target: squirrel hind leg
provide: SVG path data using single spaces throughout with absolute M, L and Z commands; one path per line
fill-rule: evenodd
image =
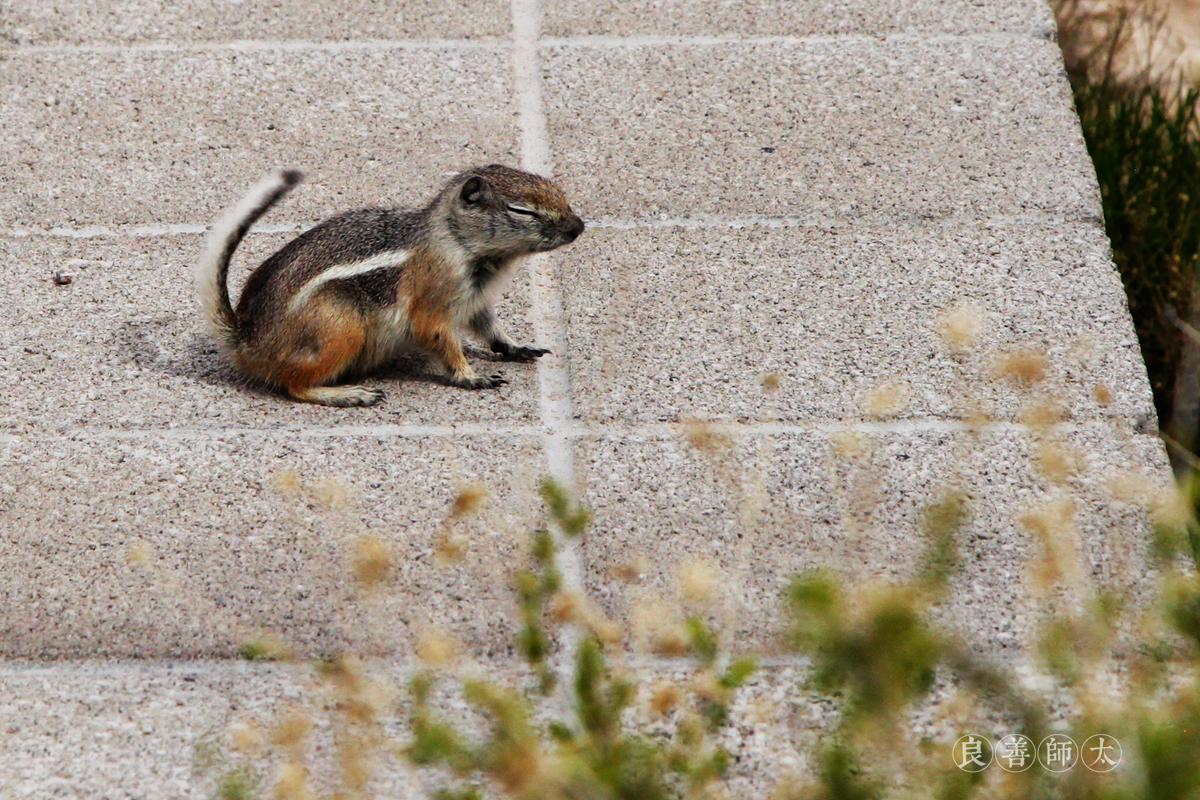
M 307 310 L 302 319 L 290 319 L 287 330 L 276 331 L 270 343 L 258 348 L 247 346 L 238 355 L 238 362 L 248 373 L 284 390 L 292 398 L 303 402 L 340 407 L 375 405 L 383 398 L 384 392 L 359 386 L 328 386 L 340 377 L 353 370 L 363 357 L 366 334 L 363 320 L 356 314 L 333 304 L 321 303 Z
M 372 406 L 381 401 L 385 395 L 383 391 L 355 385 L 348 386 L 324 387 L 315 387 L 297 390 L 289 388 L 288 393 L 294 399 L 305 402 L 336 407 L 351 407 Z

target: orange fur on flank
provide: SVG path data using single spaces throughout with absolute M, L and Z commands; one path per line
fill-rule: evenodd
M 300 401 L 339 406 L 372 405 L 384 397 L 381 391 L 358 386 L 333 386 L 339 379 L 376 368 L 410 345 L 422 349 L 442 368 L 450 384 L 469 389 L 495 388 L 507 382 L 499 375 L 479 377 L 465 357 L 460 334 L 466 331 L 485 340 L 504 361 L 531 361 L 549 351 L 518 345 L 508 339 L 488 308 L 493 282 L 524 255 L 554 249 L 573 241 L 585 228 L 558 188 L 543 177 L 493 164 L 457 174 L 425 208 L 417 210 L 365 209 L 333 218 L 302 234 L 264 262 L 248 279 L 235 311 L 225 288 L 230 257 L 251 225 L 300 180 L 299 172 L 283 171 L 257 185 L 213 230 L 197 270 L 197 283 L 211 328 L 243 373 Z

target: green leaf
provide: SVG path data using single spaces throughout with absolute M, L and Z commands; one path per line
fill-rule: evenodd
M 716 634 L 709 628 L 700 616 L 690 616 L 685 622 L 685 629 L 687 633 L 689 646 L 692 651 L 704 664 L 709 665 L 714 662 L 718 653 L 718 640 Z
M 258 797 L 255 778 L 244 768 L 239 767 L 231 770 L 224 775 L 218 783 L 217 794 L 219 800 L 254 800 Z
M 743 657 L 733 661 L 719 679 L 720 685 L 728 689 L 735 689 L 741 687 L 745 682 L 757 669 L 757 660 L 753 657 Z

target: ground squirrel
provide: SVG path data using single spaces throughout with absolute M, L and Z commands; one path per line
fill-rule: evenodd
M 301 401 L 334 406 L 374 405 L 384 393 L 359 386 L 328 385 L 384 364 L 402 350 L 414 346 L 427 352 L 444 368 L 451 384 L 469 389 L 494 388 L 506 382 L 498 375 L 479 377 L 464 357 L 459 332 L 472 331 L 505 360 L 530 361 L 548 353 L 544 348 L 518 346 L 507 337 L 489 309 L 501 275 L 524 255 L 551 250 L 574 241 L 585 228 L 558 187 L 542 177 L 500 165 L 492 165 L 457 173 L 425 208 L 418 210 L 364 209 L 332 218 L 303 233 L 261 264 L 249 277 L 235 311 L 228 298 L 227 277 L 231 256 L 253 223 L 302 179 L 298 171 L 280 171 L 258 184 L 215 225 L 195 273 L 201 301 L 212 330 L 244 373 Z

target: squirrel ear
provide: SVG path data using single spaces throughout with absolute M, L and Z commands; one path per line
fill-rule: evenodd
M 464 202 L 470 205 L 474 205 L 481 201 L 485 185 L 483 179 L 477 176 L 473 176 L 464 183 L 460 193 L 460 196 Z

